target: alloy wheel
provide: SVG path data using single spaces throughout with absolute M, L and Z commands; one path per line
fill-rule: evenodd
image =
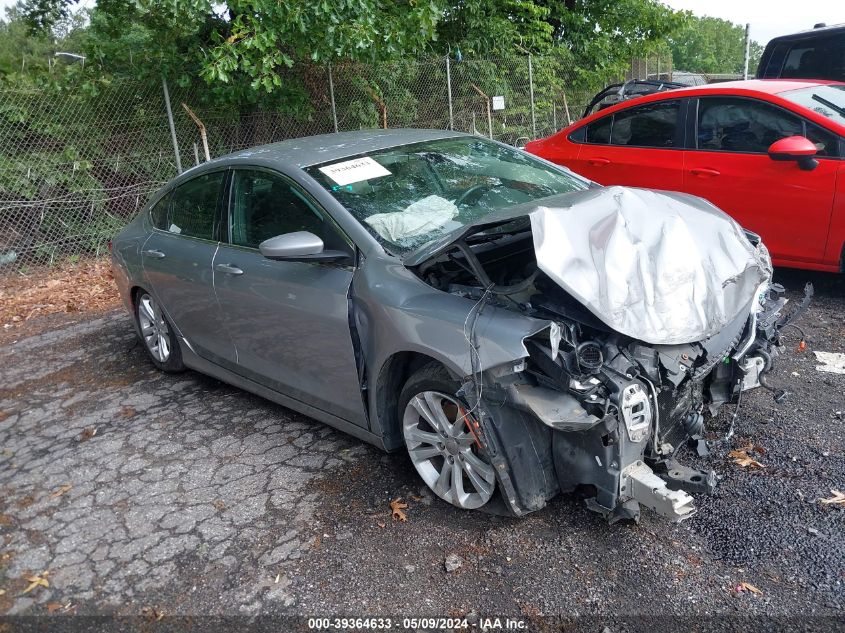
M 169 328 L 158 304 L 149 294 L 143 293 L 140 298 L 138 306 L 138 314 L 141 333 L 148 350 L 154 359 L 162 363 L 166 363 L 171 353 L 171 336 Z
M 476 439 L 468 424 L 471 419 L 464 406 L 453 397 L 434 391 L 424 391 L 410 399 L 403 414 L 403 431 L 407 449 L 417 471 L 428 486 L 442 499 L 462 509 L 476 509 L 487 503 L 492 496 L 495 488 L 495 471 L 483 455 Z

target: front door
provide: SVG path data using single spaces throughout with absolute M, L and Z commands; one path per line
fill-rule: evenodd
M 213 362 L 221 364 L 234 358 L 234 350 L 217 307 L 213 285 L 212 262 L 218 246 L 218 233 L 220 229 L 223 189 L 226 174 L 225 170 L 200 175 L 176 188 L 153 209 L 152 217 L 156 228 L 142 247 L 143 268 L 150 287 L 172 322 L 195 352 Z
M 736 219 L 742 226 L 760 234 L 774 258 L 783 262 L 795 261 L 814 262 L 823 259 L 832 211 L 837 171 L 841 162 L 832 158 L 838 151 L 838 141 L 832 134 L 788 111 L 755 99 L 735 97 L 706 97 L 698 100 L 694 149 L 686 152 L 683 190 L 705 198 Z M 794 162 L 772 161 L 767 154 L 768 147 L 777 140 L 794 135 L 805 135 L 819 147 L 818 164 L 811 172 L 803 170 Z
M 308 231 L 322 238 L 326 248 L 351 251 L 351 247 L 329 216 L 296 185 L 276 172 L 256 169 L 236 169 L 233 174 L 230 202 L 230 244 L 222 244 L 214 260 L 214 280 L 221 311 L 236 348 L 238 371 L 253 380 L 289 396 L 362 426 L 367 424 L 349 324 L 349 290 L 354 272 L 352 265 L 315 262 L 276 261 L 264 258 L 257 249 L 260 242 L 275 236 L 296 231 Z

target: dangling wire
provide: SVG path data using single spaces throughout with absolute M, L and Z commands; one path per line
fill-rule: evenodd
M 494 284 L 490 284 L 485 290 L 482 296 L 473 306 L 468 313 L 464 323 L 463 331 L 464 337 L 467 342 L 470 356 L 471 368 L 471 375 L 477 397 L 476 402 L 469 411 L 465 411 L 464 420 L 479 409 L 483 392 L 483 372 L 481 368 L 481 361 L 476 340 L 476 335 L 475 331 L 479 317 L 484 307 L 491 296 L 491 292 Z M 472 324 L 469 323 L 472 317 Z

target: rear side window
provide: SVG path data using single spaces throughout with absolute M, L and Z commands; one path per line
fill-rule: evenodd
M 781 78 L 827 79 L 845 81 L 845 36 L 840 35 L 823 39 L 816 38 L 792 44 L 786 53 L 780 73 Z
M 174 190 L 171 196 L 172 200 L 168 224 L 165 230 L 182 235 L 216 241 L 221 195 L 226 172 L 221 171 L 201 175 L 183 184 Z
M 170 193 L 168 193 L 159 200 L 150 210 L 150 217 L 154 227 L 159 229 L 166 230 L 168 226 L 168 216 L 170 197 Z
M 599 144 L 607 144 L 610 140 L 611 131 L 613 116 L 609 116 L 598 119 L 586 126 L 585 142 Z
M 679 108 L 679 101 L 663 101 L 619 111 L 614 114 L 610 141 L 610 145 L 627 145 L 641 147 L 664 148 L 670 148 L 675 146 L 678 122 Z

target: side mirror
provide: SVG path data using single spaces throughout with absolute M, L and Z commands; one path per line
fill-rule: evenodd
M 265 257 L 272 260 L 293 261 L 339 261 L 351 259 L 347 252 L 336 250 L 325 250 L 323 240 L 309 231 L 298 231 L 273 237 L 259 243 L 259 251 Z
M 780 139 L 772 144 L 768 149 L 768 154 L 771 159 L 777 161 L 795 161 L 802 170 L 810 171 L 818 165 L 818 161 L 814 158 L 818 151 L 814 143 L 805 137 L 796 135 Z

